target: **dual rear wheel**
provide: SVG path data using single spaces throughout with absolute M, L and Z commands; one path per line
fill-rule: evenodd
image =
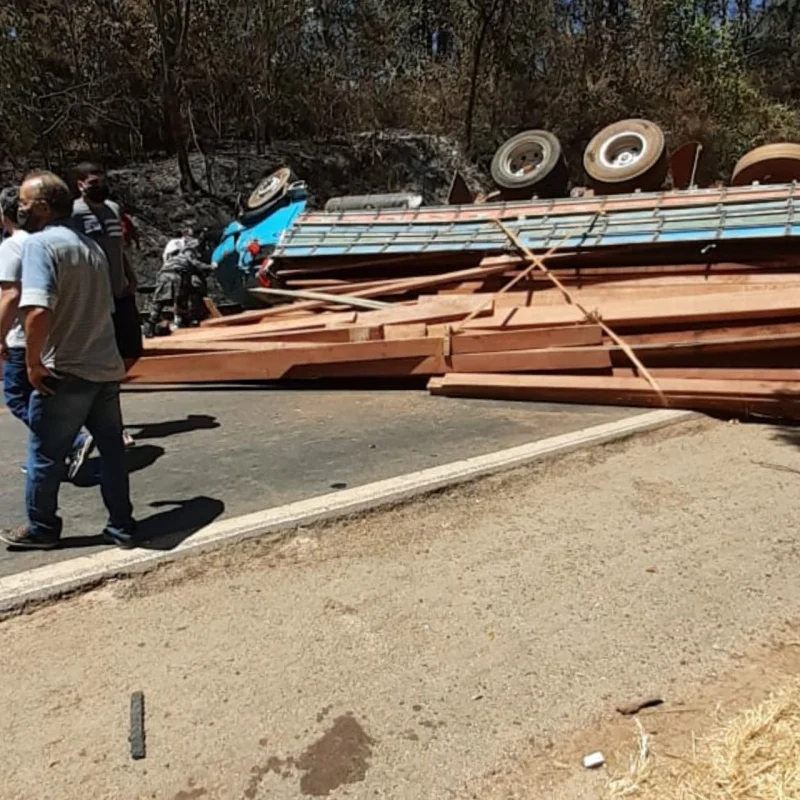
M 592 188 L 603 193 L 629 192 L 635 189 L 652 190 L 659 189 L 666 175 L 667 163 L 664 134 L 658 126 L 645 120 L 626 120 L 607 127 L 592 139 L 584 153 L 584 167 Z M 535 195 L 541 197 L 557 197 L 566 195 L 568 180 L 567 166 L 560 142 L 554 134 L 543 130 L 530 130 L 516 135 L 504 143 L 495 154 L 491 167 L 492 178 L 506 200 L 528 199 Z
M 642 119 L 628 119 L 609 125 L 594 136 L 584 151 L 583 164 L 589 186 L 599 194 L 613 194 L 661 190 L 667 176 L 669 162 L 664 133 L 656 123 Z M 491 165 L 492 178 L 506 200 L 529 199 L 533 197 L 562 197 L 566 195 L 568 181 L 567 166 L 560 142 L 554 134 L 543 130 L 531 130 L 519 134 L 506 141 L 497 151 Z M 731 182 L 733 186 L 749 185 L 755 182 L 766 184 L 800 182 L 800 144 L 778 143 L 756 148 L 741 158 L 734 168 Z

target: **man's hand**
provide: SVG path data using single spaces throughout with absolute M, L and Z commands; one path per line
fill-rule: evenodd
M 29 381 L 36 391 L 45 396 L 49 396 L 55 394 L 54 390 L 47 386 L 45 382 L 48 378 L 56 379 L 48 368 L 40 362 L 32 364 L 30 362 L 27 366 L 27 372 Z

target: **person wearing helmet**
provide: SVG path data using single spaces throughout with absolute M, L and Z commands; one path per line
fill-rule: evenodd
M 159 330 L 168 332 L 169 328 L 160 327 L 164 310 L 168 307 L 172 307 L 176 327 L 188 327 L 202 318 L 204 308 L 203 299 L 207 292 L 205 273 L 211 270 L 211 266 L 202 262 L 199 256 L 200 242 L 189 232 L 183 236 L 168 241 L 162 255 L 162 266 L 158 276 L 152 302 L 151 312 L 144 329 L 146 338 L 154 337 Z

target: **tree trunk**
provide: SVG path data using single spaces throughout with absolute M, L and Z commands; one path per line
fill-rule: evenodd
M 480 72 L 482 54 L 489 27 L 499 0 L 492 0 L 490 8 L 484 13 L 473 51 L 473 59 L 465 123 L 465 144 L 467 151 L 471 150 L 472 144 L 475 108 L 477 99 L 477 89 Z
M 189 157 L 185 122 L 181 111 L 180 92 L 177 79 L 173 72 L 169 70 L 164 83 L 163 92 L 163 114 L 166 138 L 172 152 L 177 158 L 180 177 L 180 186 L 182 193 L 197 191 L 199 186 L 192 173 Z

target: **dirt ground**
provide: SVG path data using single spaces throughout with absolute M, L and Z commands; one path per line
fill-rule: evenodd
M 580 757 L 595 750 L 623 760 L 635 735 L 634 723 L 615 712 L 616 705 L 658 695 L 665 705 L 641 715 L 642 723 L 667 750 L 723 710 L 749 704 L 800 671 L 800 563 L 797 550 L 796 493 L 800 472 L 798 431 L 702 420 L 486 480 L 386 512 L 299 532 L 273 547 L 250 543 L 114 584 L 1 623 L 0 736 L 6 748 L 0 764 L 0 795 L 5 799 L 154 798 L 158 800 L 298 798 L 594 798 L 602 796 L 607 773 L 583 770 Z M 129 698 L 138 689 L 146 694 L 147 759 L 133 762 L 127 753 Z

